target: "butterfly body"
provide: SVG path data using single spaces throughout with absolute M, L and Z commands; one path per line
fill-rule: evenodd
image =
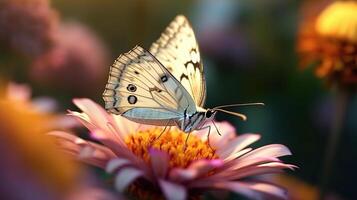
M 210 120 L 213 119 L 214 114 L 210 116 L 207 115 L 207 111 L 206 109 L 199 107 L 198 107 L 196 112 L 190 115 L 185 115 L 183 119 L 182 120 L 181 119 L 179 124 L 177 124 L 180 128 L 181 130 L 187 133 L 191 132 L 194 130 L 196 130 L 204 127 L 205 123 Z M 208 112 L 209 114 L 210 112 L 210 111 Z

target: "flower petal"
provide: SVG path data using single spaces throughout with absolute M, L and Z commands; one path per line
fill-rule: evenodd
M 230 123 L 226 122 L 213 122 L 216 124 L 217 128 L 217 130 L 215 127 L 212 122 L 210 122 L 205 125 L 210 126 L 211 126 L 210 141 L 210 145 L 213 147 L 218 148 L 223 146 L 231 139 L 235 137 L 235 129 Z M 207 130 L 199 130 L 201 131 L 196 131 L 194 134 L 199 137 L 204 141 L 208 140 L 207 139 L 208 134 Z M 218 128 L 219 133 L 217 131 Z M 220 132 L 221 135 L 219 135 Z
M 283 172 L 283 169 L 293 169 L 297 168 L 294 165 L 286 164 L 279 162 L 273 162 L 271 163 L 266 163 L 258 165 L 254 165 L 236 170 L 229 170 L 223 171 L 220 173 L 215 174 L 215 178 L 218 178 L 232 180 L 236 180 L 244 178 L 251 176 L 254 176 L 264 174 L 279 173 Z
M 198 177 L 206 174 L 210 171 L 223 165 L 224 164 L 222 160 L 216 159 L 214 160 L 201 160 L 195 161 L 185 169 L 180 168 L 176 168 L 172 170 L 170 174 L 170 178 L 171 180 L 175 180 L 177 182 L 182 182 L 192 180 Z
M 246 147 L 251 144 L 255 142 L 260 139 L 260 135 L 254 134 L 243 134 L 245 135 L 241 135 L 228 142 L 223 148 L 217 150 L 217 153 L 219 156 L 221 158 L 228 161 L 233 159 L 235 158 L 234 155 L 237 151 L 238 152 Z
M 274 198 L 283 199 L 287 199 L 287 191 L 284 189 L 275 185 L 261 182 L 221 182 L 219 183 L 214 183 L 213 182 L 212 187 L 216 188 L 229 190 L 243 195 L 249 198 L 254 199 L 268 199 L 267 196 L 276 197 Z
M 161 188 L 164 195 L 167 200 L 185 200 L 187 197 L 187 191 L 185 187 L 181 185 L 171 182 L 160 179 L 159 182 Z
M 267 145 L 254 150 L 246 154 L 239 158 L 244 159 L 248 158 L 250 159 L 260 157 L 280 157 L 288 155 L 291 155 L 291 153 L 289 149 L 285 146 L 280 144 L 270 144 L 272 145 Z
M 63 150 L 83 161 L 88 163 L 99 167 L 104 168 L 107 162 L 111 159 L 116 157 L 114 153 L 108 148 L 104 146 L 94 143 L 86 141 L 76 136 L 66 132 L 58 131 L 53 131 L 48 133 L 48 135 L 54 136 Z
M 109 116 L 105 110 L 97 104 L 92 101 L 92 100 L 84 98 L 80 99 L 75 99 L 74 98 L 73 103 L 85 113 L 87 114 L 90 120 L 90 122 L 99 127 L 105 130 L 106 129 L 107 129 L 106 125 L 109 120 L 108 121 L 108 116 Z
M 240 158 L 239 157 L 251 151 L 253 149 L 251 148 L 248 148 L 244 149 L 231 155 L 232 156 L 234 156 L 234 159 L 232 160 L 225 161 L 224 167 L 220 168 L 220 170 L 223 169 L 227 169 L 231 167 L 236 164 L 236 163 L 240 161 Z
M 169 164 L 169 156 L 166 152 L 155 149 L 150 149 L 149 151 L 151 162 L 152 169 L 154 173 L 157 177 L 164 178 L 166 175 L 168 170 Z
M 130 168 L 129 167 L 119 170 L 115 178 L 115 184 L 114 182 L 115 187 L 119 192 L 123 192 L 130 184 L 138 178 L 142 176 L 143 176 L 143 172 L 140 170 L 134 168 Z
M 256 165 L 264 163 L 273 162 L 279 162 L 280 160 L 276 158 L 272 157 L 256 157 L 258 158 L 246 159 L 239 159 L 235 160 L 236 162 L 228 169 L 233 170 L 235 170 L 243 168 L 249 166 Z
M 73 101 L 75 105 L 81 109 L 84 113 L 71 112 L 72 115 L 76 116 L 85 121 L 84 125 L 88 127 L 93 132 L 92 128 L 100 129 L 104 131 L 105 135 L 102 135 L 102 137 L 105 136 L 115 140 L 116 141 L 120 141 L 124 140 L 129 133 L 128 130 L 132 131 L 138 129 L 139 125 L 136 123 L 126 119 L 121 116 L 109 114 L 99 105 L 89 99 L 84 98 L 82 99 L 74 99 Z M 92 125 L 93 126 L 88 126 L 88 123 Z
M 112 114 L 113 122 L 114 120 L 115 127 L 120 133 L 122 138 L 126 138 L 130 134 L 138 132 L 139 130 L 143 130 L 153 127 L 150 125 L 138 124 L 138 123 L 131 121 L 119 115 Z
M 113 159 L 108 162 L 106 166 L 106 172 L 108 173 L 112 173 L 119 168 L 120 168 L 127 165 L 131 163 L 129 160 L 120 158 L 115 158 L 117 159 Z
M 134 165 L 143 170 L 147 172 L 148 171 L 148 167 L 140 157 L 138 157 L 126 147 L 119 145 L 114 141 L 109 139 L 101 139 L 100 141 L 107 146 L 114 152 L 117 157 L 124 158 L 130 160 Z

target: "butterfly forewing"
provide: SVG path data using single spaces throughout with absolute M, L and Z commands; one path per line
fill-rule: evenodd
M 162 34 L 160 38 L 151 46 L 150 51 L 182 84 L 195 101 L 196 105 L 202 107 L 204 103 L 206 94 L 206 86 L 203 71 L 203 67 L 197 42 L 191 26 L 187 19 L 184 16 L 180 15 L 174 19 Z
M 167 124 L 167 120 L 181 118 L 184 112 L 194 113 L 196 110 L 195 103 L 190 95 L 180 83 L 152 54 L 137 45 L 129 52 L 121 55 L 114 63 L 111 67 L 108 82 L 105 90 L 103 94 L 106 109 L 113 113 L 122 115 L 138 122 L 157 125 Z

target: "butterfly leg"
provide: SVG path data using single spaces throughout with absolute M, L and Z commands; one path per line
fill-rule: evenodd
M 190 135 L 192 133 L 190 132 L 189 132 L 185 140 L 185 143 L 183 147 L 183 151 L 185 151 L 187 147 L 187 143 Z
M 201 130 L 208 129 L 207 139 L 208 145 L 213 152 L 215 150 L 211 147 L 210 142 L 210 140 L 211 126 L 205 126 L 203 127 L 202 127 L 196 130 Z
M 163 130 L 159 135 L 156 139 L 155 137 L 155 141 L 154 139 L 153 143 L 159 139 L 163 134 L 163 132 L 164 134 L 171 120 L 168 120 Z
M 217 132 L 219 136 L 222 136 L 217 127 L 214 121 L 212 120 L 213 125 L 214 125 Z
M 134 131 L 137 132 L 141 129 L 142 125 L 143 124 L 139 124 L 136 130 Z

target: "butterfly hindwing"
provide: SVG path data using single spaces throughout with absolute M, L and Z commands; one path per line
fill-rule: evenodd
M 175 77 L 149 52 L 138 46 L 128 52 L 119 56 L 111 67 L 108 81 L 103 96 L 105 103 L 105 108 L 111 112 L 117 114 L 121 114 L 126 117 L 138 122 L 144 122 L 148 124 L 161 125 L 165 123 L 170 119 L 175 119 L 181 117 L 184 112 L 194 113 L 196 108 L 195 103 L 190 95 Z
M 182 84 L 195 101 L 196 105 L 202 107 L 204 103 L 206 94 L 206 88 L 202 62 L 201 61 L 198 45 L 192 28 L 186 17 L 179 15 L 174 19 L 162 34 L 160 38 L 151 46 L 150 51 Z

